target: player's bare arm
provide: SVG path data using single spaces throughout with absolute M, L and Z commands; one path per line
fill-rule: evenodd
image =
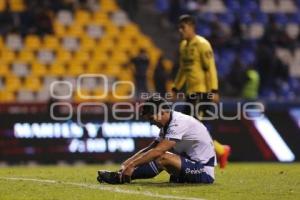
M 175 141 L 165 140 L 161 140 L 157 145 L 157 146 L 144 153 L 142 153 L 135 159 L 128 164 L 126 168 L 122 171 L 122 175 L 131 176 L 132 173 L 135 167 L 145 163 L 147 163 L 158 158 L 164 154 L 174 146 L 175 146 L 176 142 Z

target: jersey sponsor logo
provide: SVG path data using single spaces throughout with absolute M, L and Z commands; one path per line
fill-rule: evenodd
M 210 59 L 213 57 L 213 52 L 211 51 L 207 51 L 205 53 L 204 52 L 205 58 Z
M 203 173 L 204 171 L 204 169 L 194 169 L 186 168 L 185 171 L 186 174 L 190 174 L 194 175 Z

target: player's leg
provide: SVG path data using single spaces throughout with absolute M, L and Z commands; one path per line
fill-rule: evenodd
M 111 184 L 122 184 L 127 182 L 128 184 L 131 180 L 136 179 L 145 179 L 152 178 L 159 174 L 163 169 L 158 167 L 158 165 L 153 161 L 150 162 L 139 166 L 135 168 L 131 177 L 126 177 L 121 176 L 121 172 L 119 171 L 110 171 L 102 170 L 98 171 L 98 175 L 97 179 L 100 183 L 105 182 Z
M 214 147 L 219 161 L 220 167 L 221 168 L 225 168 L 228 162 L 228 158 L 231 152 L 231 149 L 229 145 L 224 145 L 219 142 L 216 140 L 214 140 Z M 201 105 L 195 110 L 195 114 L 194 117 L 198 119 L 200 121 L 205 124 L 209 130 L 208 121 L 204 118 L 208 116 L 208 112 L 213 110 L 212 105 L 208 104 L 203 104 L 205 105 Z M 211 103 L 210 99 L 209 99 L 207 94 L 201 94 L 199 93 L 197 97 L 197 103 L 204 102 L 206 102 Z M 196 109 L 196 103 L 194 106 L 195 106 Z
M 159 157 L 156 161 L 159 167 L 165 170 L 171 175 L 170 178 L 170 182 L 179 183 L 213 183 L 214 179 L 209 175 L 205 172 L 204 165 L 203 165 L 199 162 L 192 161 L 188 159 L 173 153 L 168 152 L 163 155 Z
M 152 178 L 158 175 L 163 169 L 159 167 L 157 163 L 154 161 L 152 161 L 146 164 L 141 165 L 135 168 L 131 177 L 132 181 L 134 179 L 145 179 Z

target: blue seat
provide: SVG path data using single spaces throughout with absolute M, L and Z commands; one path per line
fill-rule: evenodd
M 225 3 L 229 11 L 234 12 L 239 11 L 241 7 L 240 2 L 237 0 L 225 0 Z
M 248 25 L 252 23 L 253 23 L 253 19 L 250 12 L 240 12 L 239 15 L 240 23 Z
M 247 1 L 242 1 L 241 4 L 241 9 L 244 10 L 251 11 L 251 12 L 255 11 L 259 11 L 260 9 L 256 2 L 252 0 L 245 0 Z
M 281 13 L 276 13 L 275 12 L 274 17 L 275 22 L 281 25 L 284 25 L 288 23 L 288 18 L 285 14 Z
M 253 50 L 251 49 L 244 48 L 246 49 L 242 49 L 239 53 L 241 57 L 241 61 L 245 64 L 247 65 L 252 64 L 255 62 L 255 54 Z
M 256 22 L 266 25 L 268 22 L 268 16 L 267 14 L 260 11 L 256 11 L 258 12 L 254 12 L 253 14 L 254 20 L 253 18 L 254 22 Z
M 288 21 L 291 23 L 295 23 L 300 24 L 300 12 L 298 12 L 288 15 Z
M 230 12 L 225 12 L 227 13 L 218 14 L 217 16 L 219 21 L 220 21 L 228 25 L 232 25 L 235 20 L 235 18 L 234 14 Z
M 207 24 L 201 23 L 203 24 L 198 25 L 196 29 L 197 34 L 198 34 L 205 37 L 209 37 L 211 34 L 211 29 Z

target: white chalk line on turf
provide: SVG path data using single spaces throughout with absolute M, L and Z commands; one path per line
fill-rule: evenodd
M 43 183 L 49 184 L 53 184 L 60 185 L 58 184 L 65 185 L 75 186 L 79 187 L 91 189 L 108 191 L 110 192 L 114 192 L 126 194 L 130 194 L 141 195 L 150 197 L 154 197 L 164 199 L 169 199 L 188 200 L 205 200 L 201 198 L 185 197 L 170 195 L 156 194 L 152 192 L 148 191 L 140 192 L 142 191 L 127 190 L 116 187 L 107 186 L 92 184 L 81 183 L 71 182 L 67 182 L 56 180 L 37 179 L 33 178 L 12 177 L 0 177 L 0 179 L 4 180 L 13 181 L 27 181 Z

